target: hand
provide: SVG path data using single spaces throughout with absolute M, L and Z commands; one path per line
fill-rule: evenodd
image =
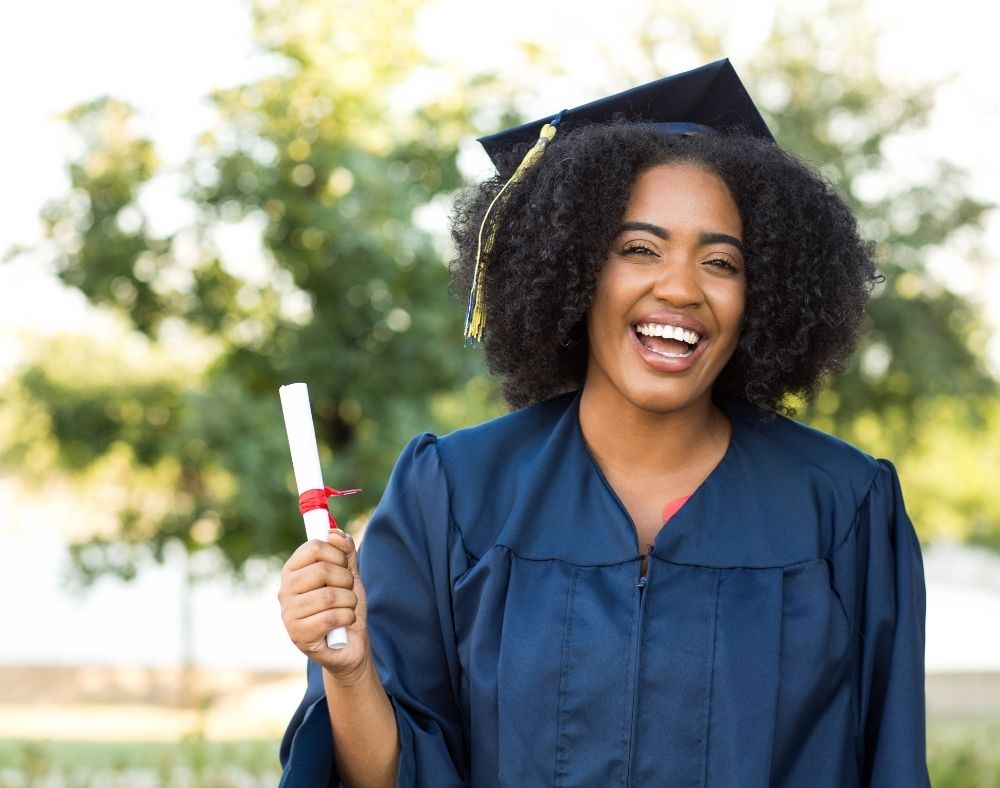
M 282 570 L 278 598 L 281 608 L 283 622 L 291 640 L 304 654 L 327 669 L 338 680 L 347 681 L 360 676 L 370 665 L 366 620 L 365 591 L 357 570 L 357 555 L 353 540 L 340 529 L 331 529 L 326 541 L 310 540 L 298 548 L 286 562 Z M 348 628 L 348 643 L 346 648 L 335 650 L 327 647 L 326 634 L 337 625 Z

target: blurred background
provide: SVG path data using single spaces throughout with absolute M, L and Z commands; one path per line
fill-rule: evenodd
M 175 0 L 171 3 L 37 1 L 0 6 L 0 68 L 5 106 L 0 146 L 0 785 L 274 785 L 278 738 L 302 691 L 304 660 L 285 637 L 275 597 L 280 564 L 303 539 L 277 393 L 282 382 L 309 381 L 327 483 L 365 491 L 335 502 L 335 515 L 359 536 L 401 446 L 417 431 L 447 432 L 504 410 L 475 350 L 462 348 L 463 304 L 447 293 L 448 211 L 456 189 L 492 173 L 475 137 L 723 56 L 730 56 L 782 145 L 811 161 L 851 200 L 867 236 L 878 243 L 885 280 L 872 303 L 869 329 L 855 362 L 800 417 L 896 463 L 925 552 L 928 587 L 928 693 L 930 770 L 936 786 L 1000 786 L 1000 230 L 1000 101 L 994 88 L 999 56 L 980 3 L 954 0 L 945 7 L 878 0 L 755 2 L 640 0 L 624 5 L 515 0 L 499 5 L 453 0 Z

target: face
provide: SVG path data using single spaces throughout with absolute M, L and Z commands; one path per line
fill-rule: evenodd
M 641 174 L 633 185 L 620 230 L 599 273 L 594 300 L 587 317 L 589 355 L 585 386 L 588 395 L 613 408 L 628 406 L 659 413 L 711 406 L 711 387 L 737 347 L 745 303 L 746 281 L 742 222 L 734 198 L 719 176 L 690 163 L 660 165 Z

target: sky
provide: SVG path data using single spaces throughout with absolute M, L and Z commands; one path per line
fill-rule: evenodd
M 73 149 L 71 136 L 57 118 L 65 108 L 101 95 L 114 95 L 138 105 L 164 159 L 180 164 L 194 136 L 212 121 L 205 95 L 212 89 L 246 81 L 267 69 L 267 62 L 254 55 L 250 14 L 245 0 L 176 0 L 170 3 L 138 3 L 125 0 L 36 0 L 0 5 L 0 80 L 10 119 L 0 127 L 0 168 L 5 184 L 0 191 L 0 253 L 15 244 L 29 245 L 39 237 L 38 211 L 43 202 L 65 190 L 64 161 Z M 972 0 L 952 0 L 945 16 L 940 6 L 889 0 L 868 0 L 867 16 L 884 30 L 871 62 L 889 81 L 941 82 L 931 130 L 910 141 L 913 166 L 929 155 L 946 158 L 971 170 L 973 191 L 984 199 L 1000 202 L 1000 157 L 993 155 L 993 141 L 1000 138 L 1000 101 L 993 81 L 998 65 L 991 25 L 985 23 L 983 5 Z M 643 3 L 559 2 L 552 0 L 508 0 L 504 16 L 491 16 L 488 36 L 483 34 L 482 17 L 492 8 L 478 0 L 430 0 L 417 32 L 429 56 L 469 69 L 513 69 L 520 78 L 516 43 L 527 28 L 569 75 L 538 90 L 539 114 L 594 99 L 607 83 L 594 55 L 595 45 L 613 52 L 626 69 L 631 60 L 628 41 L 642 15 Z M 87 309 L 82 297 L 57 286 L 37 258 L 0 266 L 0 375 L 24 355 L 18 336 L 26 332 L 44 333 L 87 325 Z M 737 66 L 751 59 L 767 35 L 774 14 L 789 8 L 800 14 L 820 5 L 818 0 L 739 2 L 732 0 L 703 0 L 698 7 L 722 20 L 726 52 Z M 969 267 L 963 260 L 944 254 L 937 267 L 952 286 L 966 294 L 990 293 L 989 318 L 997 330 L 990 352 L 1000 370 L 1000 216 L 994 215 L 986 241 L 994 265 L 987 268 Z M 489 166 L 472 143 L 473 169 Z
M 0 253 L 14 244 L 33 244 L 39 237 L 38 208 L 65 188 L 64 163 L 73 150 L 72 139 L 57 118 L 65 108 L 101 95 L 114 95 L 139 105 L 166 161 L 180 163 L 194 136 L 212 121 L 205 95 L 212 89 L 251 80 L 268 66 L 253 54 L 250 15 L 243 0 L 173 0 L 169 4 L 126 0 L 35 0 L 0 4 L 0 91 L 5 100 L 4 123 L 0 125 Z M 17 599 L 30 589 L 32 606 L 11 606 L 0 620 L 0 661 L 175 663 L 179 658 L 177 599 L 183 590 L 179 563 L 149 570 L 129 589 L 108 578 L 87 594 L 71 594 L 63 587 L 65 524 L 80 515 L 71 502 L 37 506 L 9 479 L 0 481 L 0 597 Z M 992 150 L 1000 134 L 1000 100 L 996 92 L 997 48 L 981 2 L 954 0 L 947 5 L 870 0 L 867 13 L 886 30 L 875 57 L 887 79 L 944 80 L 931 129 L 911 142 L 910 157 L 943 156 L 971 169 L 975 195 L 1000 203 L 1000 158 Z M 526 29 L 535 30 L 569 75 L 539 91 L 537 114 L 591 100 L 605 76 L 595 72 L 592 41 L 601 40 L 629 62 L 629 36 L 642 4 L 508 0 L 504 19 L 491 19 L 488 36 L 482 29 L 482 16 L 493 8 L 477 0 L 440 0 L 421 20 L 418 36 L 430 55 L 475 70 L 518 63 L 514 41 Z M 302 660 L 282 635 L 271 583 L 250 591 L 215 582 L 196 591 L 198 660 L 207 664 L 234 663 L 256 667 L 295 667 Z M 975 622 L 1000 618 L 1000 589 L 975 579 L 998 575 L 995 565 L 983 564 L 972 575 L 959 568 L 950 553 L 929 563 L 929 575 L 940 586 L 929 607 L 931 630 L 939 633 L 928 649 L 929 664 L 969 669 L 1000 665 L 1000 635 L 987 642 Z M 50 273 L 31 257 L 0 266 L 0 376 L 21 358 L 23 333 L 101 330 L 80 296 L 57 285 Z M 706 0 L 700 6 L 725 22 L 726 51 L 737 67 L 751 58 L 767 34 L 773 14 L 784 8 L 806 9 L 816 4 Z M 976 271 L 954 255 L 942 257 L 943 274 L 961 291 L 992 294 L 990 317 L 1000 328 L 1000 221 L 994 216 L 986 242 L 993 268 Z M 472 169 L 486 165 L 470 142 Z M 993 342 L 994 356 L 1000 360 L 1000 342 Z
M 196 134 L 210 123 L 212 115 L 205 96 L 211 89 L 247 81 L 267 69 L 267 62 L 254 55 L 250 14 L 245 0 L 175 0 L 169 4 L 120 0 L 34 0 L 30 3 L 0 3 L 0 77 L 9 119 L 0 128 L 0 166 L 5 186 L 0 192 L 0 253 L 15 244 L 30 244 L 39 238 L 38 210 L 46 200 L 65 191 L 64 162 L 73 149 L 72 138 L 57 117 L 68 107 L 104 94 L 121 97 L 139 106 L 165 160 L 178 165 Z M 993 83 L 998 61 L 991 25 L 983 24 L 983 5 L 972 0 L 951 0 L 945 15 L 941 5 L 868 0 L 866 16 L 883 30 L 878 51 L 870 54 L 889 80 L 947 81 L 938 91 L 932 129 L 910 141 L 909 155 L 915 165 L 928 155 L 948 158 L 970 169 L 976 195 L 1000 203 L 1000 158 L 993 153 L 993 141 L 1000 138 L 1000 101 Z M 529 30 L 567 73 L 538 90 L 539 114 L 594 99 L 607 84 L 592 50 L 598 45 L 609 48 L 627 69 L 632 57 L 628 41 L 642 15 L 643 2 L 616 4 L 589 1 L 507 0 L 504 16 L 491 15 L 489 35 L 482 35 L 482 16 L 493 9 L 479 0 L 431 0 L 417 30 L 428 55 L 465 69 L 511 68 L 515 78 L 531 79 L 517 54 L 516 43 Z M 19 337 L 25 330 L 43 333 L 88 326 L 86 306 L 81 296 L 58 287 L 36 258 L 0 266 L 0 374 L 23 356 Z M 818 0 L 739 2 L 732 0 L 702 0 L 700 13 L 714 13 L 721 22 L 726 51 L 737 67 L 751 59 L 767 35 L 775 13 L 819 7 Z M 993 216 L 986 244 L 994 263 L 989 269 L 971 268 L 955 255 L 939 258 L 938 271 L 953 287 L 967 294 L 991 293 L 989 319 L 1000 332 L 1000 218 Z M 473 169 L 483 172 L 487 162 L 470 139 Z M 1000 370 L 1000 339 L 994 339 L 991 353 Z

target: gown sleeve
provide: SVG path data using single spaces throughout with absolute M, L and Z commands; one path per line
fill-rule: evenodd
M 905 510 L 897 474 L 890 463 L 882 459 L 851 534 L 833 555 L 834 580 L 855 626 L 855 730 L 862 784 L 874 788 L 889 788 L 895 786 L 930 786 L 926 766 L 924 688 L 925 587 L 919 542 Z
M 369 635 L 377 670 L 395 711 L 401 747 L 398 786 L 459 786 L 467 784 L 466 747 L 460 704 L 460 674 L 451 608 L 452 579 L 466 559 L 463 545 L 452 528 L 447 487 L 434 436 L 423 435 L 413 439 L 399 458 L 383 497 L 367 527 L 359 554 L 360 571 L 366 590 Z M 281 786 L 339 786 L 333 757 L 331 728 L 319 665 L 308 664 L 308 689 L 281 742 L 280 757 L 283 768 Z

